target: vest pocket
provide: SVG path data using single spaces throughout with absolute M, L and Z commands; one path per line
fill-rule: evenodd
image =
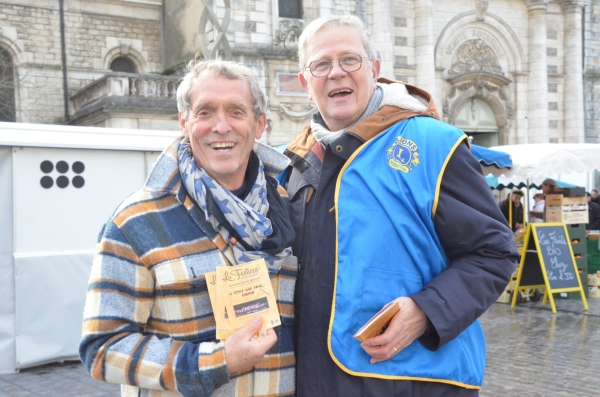
M 422 279 L 420 275 L 401 272 L 390 271 L 370 268 L 365 268 L 363 276 L 363 285 L 361 301 L 361 308 L 357 319 L 359 328 L 388 303 L 401 296 L 406 296 L 418 291 L 422 288 Z

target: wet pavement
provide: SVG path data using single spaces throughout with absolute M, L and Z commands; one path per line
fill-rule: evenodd
M 544 307 L 538 302 L 519 303 L 513 310 L 508 304 L 495 303 L 480 319 L 486 334 L 487 344 L 487 371 L 480 397 L 498 397 L 511 396 L 526 397 L 595 396 L 600 395 L 598 377 L 600 370 L 600 299 L 589 299 L 589 309 L 586 313 L 580 300 L 556 299 L 557 314 L 553 314 L 548 304 Z M 99 382 L 91 378 L 79 362 L 68 362 L 63 365 L 53 364 L 26 369 L 16 374 L 0 375 L 0 397 L 69 396 L 83 397 L 87 396 L 104 397 L 119 395 L 119 386 Z
M 508 304 L 495 303 L 480 319 L 485 331 L 487 342 L 487 365 L 485 381 L 480 395 L 486 397 L 515 396 L 523 397 L 560 396 L 597 396 L 600 392 L 598 388 L 598 377 L 600 366 L 600 299 L 588 299 L 589 311 L 585 311 L 580 300 L 556 299 L 557 314 L 553 314 L 548 303 L 543 307 L 540 302 L 519 303 L 513 310 Z

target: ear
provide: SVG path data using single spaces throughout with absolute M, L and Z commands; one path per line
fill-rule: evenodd
M 308 94 L 309 98 L 309 100 L 313 100 L 312 95 L 308 85 L 308 83 L 304 75 L 304 72 L 300 72 L 298 75 L 299 79 L 301 84 Z
M 257 127 L 255 135 L 255 139 L 259 139 L 261 138 L 266 127 L 267 122 L 266 115 L 264 112 L 259 118 L 257 122 Z
M 379 78 L 381 64 L 379 59 L 376 59 L 372 61 L 372 70 L 374 82 L 377 82 L 378 76 Z
M 184 137 L 189 138 L 188 133 L 186 126 L 186 120 L 183 116 L 183 114 L 182 112 L 178 112 L 178 120 L 180 128 L 181 131 Z

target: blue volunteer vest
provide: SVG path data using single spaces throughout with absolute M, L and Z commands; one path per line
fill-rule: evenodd
M 416 340 L 388 361 L 370 365 L 369 357 L 352 335 L 387 303 L 401 296 L 407 296 L 419 291 L 448 266 L 448 260 L 435 232 L 433 218 L 437 205 L 442 174 L 451 154 L 466 137 L 463 132 L 451 126 L 428 117 L 414 117 L 394 125 L 359 148 L 347 162 L 338 178 L 335 199 L 337 221 L 336 278 L 328 344 L 331 356 L 341 369 L 352 375 L 399 380 L 404 379 L 441 382 L 469 388 L 478 388 L 482 385 L 485 368 L 485 340 L 480 324 L 476 321 L 454 339 L 435 352 L 429 351 Z

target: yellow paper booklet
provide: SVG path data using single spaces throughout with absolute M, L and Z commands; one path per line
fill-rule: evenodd
M 223 299 L 218 300 L 217 294 L 216 271 L 214 272 L 209 272 L 205 273 L 206 282 L 210 300 L 216 324 L 216 338 L 220 340 L 224 340 L 231 335 L 234 331 L 229 320 Z
M 356 339 L 361 342 L 379 335 L 383 333 L 387 327 L 392 318 L 400 309 L 399 303 L 396 301 L 390 303 L 385 306 L 357 331 L 353 336 Z
M 217 266 L 216 271 L 217 278 L 216 283 L 219 306 L 225 306 L 230 323 L 234 330 L 241 328 L 257 315 L 261 315 L 263 319 L 263 324 L 259 334 L 264 337 L 268 328 L 272 328 L 281 324 L 275 296 L 264 259 L 259 260 L 233 266 Z

